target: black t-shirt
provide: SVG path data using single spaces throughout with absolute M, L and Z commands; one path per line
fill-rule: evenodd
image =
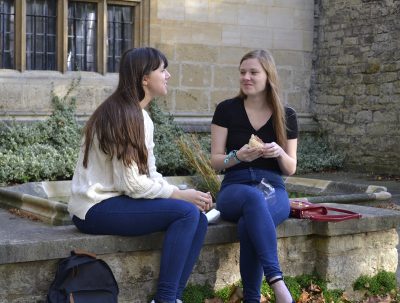
M 223 127 L 228 129 L 226 148 L 226 152 L 228 153 L 233 150 L 238 150 L 248 142 L 252 134 L 254 134 L 261 138 L 265 143 L 276 142 L 277 140 L 275 132 L 273 128 L 273 116 L 257 131 L 253 128 L 250 122 L 245 109 L 243 100 L 240 98 L 234 98 L 223 101 L 217 105 L 212 121 L 213 124 Z M 251 162 L 242 162 L 227 169 L 226 171 L 241 169 L 250 167 L 259 168 L 277 171 L 281 173 L 278 162 L 275 158 L 259 158 Z M 288 139 L 296 139 L 298 136 L 298 129 L 296 113 L 291 107 L 285 107 L 286 118 L 287 136 Z

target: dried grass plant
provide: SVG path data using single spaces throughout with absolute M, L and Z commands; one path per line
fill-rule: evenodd
M 194 134 L 190 135 L 181 136 L 178 140 L 178 146 L 184 156 L 188 166 L 194 171 L 196 175 L 199 179 L 196 185 L 199 189 L 210 192 L 211 196 L 212 195 L 214 202 L 221 185 L 221 180 L 214 169 L 211 166 L 210 157 L 208 153 L 204 149 Z

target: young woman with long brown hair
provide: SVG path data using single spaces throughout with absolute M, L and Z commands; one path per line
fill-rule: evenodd
M 145 109 L 154 97 L 167 95 L 167 83 L 170 76 L 167 70 L 168 61 L 161 51 L 147 47 L 127 50 L 121 57 L 118 86 L 114 93 L 103 102 L 94 112 L 86 124 L 84 131 L 84 138 L 72 182 L 72 193 L 68 208 L 78 229 L 84 233 L 135 236 L 166 230 L 162 251 L 158 287 L 154 302 L 171 303 L 180 302 L 181 295 L 200 252 L 207 229 L 207 220 L 202 211 L 208 210 L 212 203 L 211 195 L 194 189 L 181 190 L 167 182 L 156 170 L 154 154 L 153 131 L 154 127 L 151 119 Z

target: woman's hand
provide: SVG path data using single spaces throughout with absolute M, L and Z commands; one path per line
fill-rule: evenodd
M 212 197 L 210 193 L 209 192 L 205 193 L 194 189 L 190 189 L 182 190 L 176 189 L 171 196 L 171 198 L 175 198 L 187 201 L 194 204 L 195 205 L 202 211 L 208 211 L 212 206 Z
M 270 142 L 272 143 L 265 143 L 263 148 L 262 149 L 262 157 L 265 158 L 278 158 L 282 156 L 285 153 L 281 146 L 274 142 Z
M 245 144 L 241 149 L 236 152 L 236 155 L 239 160 L 245 162 L 250 162 L 255 160 L 263 155 L 263 149 L 256 147 L 251 147 L 247 144 Z

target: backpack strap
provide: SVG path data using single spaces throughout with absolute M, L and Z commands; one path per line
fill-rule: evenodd
M 95 262 L 97 259 L 96 255 L 90 253 L 85 251 L 76 250 L 72 250 L 74 251 L 71 251 L 71 256 L 62 260 L 61 262 L 62 272 L 66 272 L 71 269 L 75 267 L 83 264 Z
M 95 259 L 97 258 L 97 255 L 94 253 L 89 252 L 85 250 L 79 249 L 75 249 L 71 251 L 71 255 L 83 255 L 91 257 Z

